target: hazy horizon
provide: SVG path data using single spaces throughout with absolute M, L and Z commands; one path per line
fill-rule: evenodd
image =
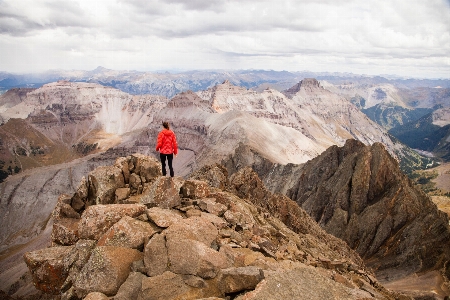
M 310 1 L 234 0 L 221 1 L 199 0 L 192 1 L 174 0 L 163 1 L 159 0 L 76 0 L 63 2 L 56 0 L 0 0 L 0 71 L 17 74 L 45 72 L 49 70 L 92 70 L 99 66 L 115 70 L 133 70 L 146 72 L 167 71 L 184 72 L 194 70 L 267 70 L 297 72 L 307 70 L 311 72 L 350 73 L 371 76 L 393 76 L 412 78 L 450 78 L 450 0 L 399 0 L 395 1 L 333 0 Z

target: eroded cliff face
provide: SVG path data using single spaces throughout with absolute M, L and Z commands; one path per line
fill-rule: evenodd
M 382 144 L 377 143 L 371 146 L 366 146 L 354 140 L 348 140 L 344 147 L 333 146 L 319 156 L 304 165 L 295 185 L 286 194 L 302 207 L 328 232 L 344 240 L 363 257 L 370 266 L 377 270 L 377 274 L 388 280 L 408 274 L 440 269 L 449 276 L 448 262 L 450 258 L 450 233 L 448 217 L 440 211 L 422 191 L 412 185 L 411 181 L 400 171 L 397 161 L 391 157 Z

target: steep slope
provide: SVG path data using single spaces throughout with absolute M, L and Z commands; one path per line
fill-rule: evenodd
M 413 109 L 407 108 L 397 105 L 393 103 L 381 103 L 366 109 L 361 110 L 372 120 L 380 125 L 387 130 L 397 127 L 410 122 L 415 121 L 421 117 L 430 113 L 434 110 L 430 108 L 419 108 Z
M 58 141 L 51 140 L 39 131 L 34 128 L 28 121 L 20 119 L 10 119 L 7 123 L 0 126 L 0 169 L 8 174 L 12 174 L 35 167 L 57 164 L 70 161 L 80 156 L 73 149 Z M 5 178 L 0 178 L 0 182 L 4 179 Z
M 63 81 L 45 85 L 38 89 L 14 89 L 1 96 L 0 107 L 0 114 L 5 123 L 0 127 L 2 138 L 0 159 L 4 162 L 0 168 L 4 171 L 8 169 L 23 170 L 33 167 L 61 163 L 94 152 L 104 151 L 111 147 L 120 143 L 122 134 L 127 132 L 144 128 L 153 121 L 153 115 L 168 103 L 168 99 L 157 96 L 133 96 L 115 89 L 94 84 L 80 83 L 73 83 Z M 20 122 L 17 118 L 24 119 Z
M 368 144 L 378 141 L 386 144 L 393 154 L 395 147 L 382 128 L 371 121 L 353 105 L 343 98 L 326 90 L 314 79 L 305 79 L 289 89 L 283 94 L 277 91 L 269 89 L 259 93 L 232 85 L 226 81 L 222 84 L 197 94 L 203 99 L 208 100 L 215 111 L 220 112 L 235 110 L 243 111 L 272 123 L 294 128 L 315 143 L 319 144 L 323 149 L 334 144 L 341 145 L 349 138 L 356 138 Z
M 449 120 L 450 116 L 450 108 L 441 108 L 423 117 L 416 121 L 399 126 L 390 130 L 390 133 L 404 143 L 412 148 L 430 152 L 439 157 L 447 161 L 450 159 L 450 143 L 449 139 L 450 135 L 450 124 Z
M 438 210 L 425 194 L 413 186 L 407 177 L 401 173 L 397 163 L 388 153 L 382 145 L 377 143 L 372 146 L 366 146 L 356 141 L 349 141 L 341 148 L 334 146 L 319 156 L 304 165 L 297 183 L 286 194 L 301 206 L 328 232 L 344 240 L 363 257 L 370 267 L 374 268 L 381 279 L 390 280 L 410 274 L 442 269 L 449 279 L 450 271 L 448 262 L 450 258 L 450 232 L 447 216 Z
M 27 96 L 28 93 L 33 91 L 36 89 L 32 88 L 12 88 L 5 93 L 1 95 L 0 96 L 0 113 L 1 113 L 7 109 L 16 105 L 26 100 Z

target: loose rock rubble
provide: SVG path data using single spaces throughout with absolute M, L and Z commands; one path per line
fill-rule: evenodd
M 297 298 L 322 299 L 406 299 L 383 288 L 365 268 L 359 256 L 341 241 L 327 234 L 298 207 L 287 198 L 267 192 L 254 172 L 247 169 L 235 175 L 229 180 L 223 167 L 213 166 L 197 171 L 195 179 L 169 178 L 161 176 L 160 164 L 156 159 L 138 154 L 118 158 L 114 166 L 102 167 L 90 172 L 87 180 L 82 180 L 75 195 L 60 195 L 53 214 L 52 247 L 26 253 L 24 258 L 32 274 L 36 288 L 59 299 L 244 299 L 292 299 Z M 215 188 L 208 183 L 213 181 Z

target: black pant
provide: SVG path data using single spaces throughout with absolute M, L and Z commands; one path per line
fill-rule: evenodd
M 162 165 L 162 172 L 163 176 L 166 176 L 166 157 L 167 159 L 170 172 L 170 176 L 173 177 L 174 175 L 173 167 L 172 166 L 173 154 L 166 154 L 160 153 L 160 157 Z

